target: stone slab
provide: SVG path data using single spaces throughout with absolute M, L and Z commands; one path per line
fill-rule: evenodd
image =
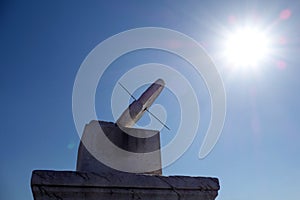
M 177 199 L 186 200 L 214 200 L 218 194 L 218 190 L 220 189 L 218 178 L 179 176 L 169 176 L 147 175 L 124 173 L 99 173 L 101 174 L 84 172 L 62 171 L 37 170 L 32 172 L 31 184 L 33 195 L 35 200 L 77 200 L 81 199 L 90 200 L 116 200 L 129 199 L 158 200 L 173 200 Z

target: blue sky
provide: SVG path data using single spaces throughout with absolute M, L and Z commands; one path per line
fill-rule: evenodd
M 134 28 L 152 26 L 170 28 L 184 33 L 204 45 L 209 54 L 214 60 L 224 82 L 227 98 L 227 114 L 223 132 L 217 144 L 209 156 L 202 160 L 198 160 L 198 152 L 210 119 L 210 106 L 209 95 L 203 81 L 196 79 L 189 65 L 176 56 L 163 52 L 152 50 L 133 52 L 123 56 L 112 64 L 99 84 L 96 97 L 96 108 L 99 119 L 113 121 L 109 105 L 111 90 L 119 76 L 133 66 L 151 62 L 163 63 L 172 66 L 187 76 L 197 89 L 201 114 L 199 133 L 188 151 L 176 162 L 164 169 L 164 175 L 174 175 L 211 176 L 219 178 L 221 185 L 219 200 L 288 199 L 295 199 L 299 196 L 300 176 L 299 116 L 300 108 L 299 81 L 300 25 L 300 2 L 292 1 L 216 1 L 144 1 L 112 1 L 108 2 L 94 1 L 11 1 L 0 2 L 0 44 L 1 130 L 0 150 L 1 154 L 0 177 L 0 199 L 32 199 L 30 180 L 32 169 L 75 170 L 79 138 L 74 125 L 72 113 L 72 91 L 76 74 L 83 60 L 94 47 L 102 41 L 120 32 Z M 222 43 L 227 32 L 249 20 L 270 29 L 269 34 L 279 41 L 272 45 L 273 54 L 258 66 L 258 70 L 232 70 L 224 57 L 220 56 L 223 49 Z M 169 91 L 165 90 L 156 101 L 165 106 L 170 116 L 167 120 L 168 125 L 176 129 L 179 113 L 176 102 Z M 173 131 L 162 130 L 162 144 L 167 143 L 174 135 Z M 280 17 L 283 10 L 288 10 L 291 14 L 288 18 Z M 146 115 L 141 124 L 148 120 Z M 142 90 L 134 92 L 138 96 Z

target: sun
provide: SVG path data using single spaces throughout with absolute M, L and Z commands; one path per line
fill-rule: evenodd
M 250 27 L 244 27 L 238 29 L 234 32 L 229 33 L 227 38 L 225 41 L 225 47 L 224 56 L 228 59 L 229 63 L 232 67 L 244 68 L 245 67 L 256 67 L 262 60 L 266 59 L 269 52 L 269 39 L 265 33 L 265 32 L 256 28 Z

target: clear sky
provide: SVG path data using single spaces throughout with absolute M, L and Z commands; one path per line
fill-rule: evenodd
M 106 1 L 13 1 L 3 0 L 0 4 L 0 56 L 1 122 L 0 159 L 0 199 L 25 200 L 33 199 L 30 187 L 31 172 L 35 169 L 75 170 L 77 151 L 79 140 L 73 120 L 72 109 L 72 91 L 76 74 L 83 60 L 94 47 L 102 41 L 120 32 L 134 28 L 151 26 L 170 28 L 181 32 L 193 38 L 204 46 L 209 55 L 213 58 L 224 82 L 227 99 L 227 115 L 223 131 L 219 140 L 212 152 L 203 160 L 198 159 L 198 152 L 210 119 L 210 102 L 208 92 L 202 79 L 196 80 L 188 64 L 173 55 L 155 50 L 148 50 L 133 52 L 121 57 L 113 63 L 99 83 L 96 98 L 96 108 L 99 119 L 113 121 L 110 106 L 111 90 L 122 73 L 134 66 L 151 62 L 163 63 L 175 68 L 185 75 L 196 86 L 201 112 L 200 126 L 197 137 L 186 153 L 177 161 L 163 170 L 165 175 L 213 176 L 219 178 L 221 187 L 217 200 L 246 200 L 261 199 L 268 200 L 295 199 L 299 198 L 300 176 L 300 122 L 300 93 L 300 67 L 300 1 L 219 1 L 215 0 L 203 1 Z M 233 67 L 224 54 L 224 42 L 231 31 L 246 24 L 250 26 L 256 26 L 265 31 L 271 42 L 269 46 L 271 53 L 253 67 Z M 172 131 L 162 130 L 162 143 L 166 144 L 174 135 L 179 113 L 177 103 L 169 91 L 165 90 L 156 102 L 166 106 L 166 110 L 169 115 L 167 122 Z M 147 122 L 147 115 L 140 124 Z M 137 97 L 142 90 L 134 92 Z

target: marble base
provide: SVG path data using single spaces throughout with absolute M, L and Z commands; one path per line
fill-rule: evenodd
M 148 175 L 125 173 L 99 173 L 101 174 L 83 172 L 61 171 L 37 170 L 32 172 L 31 184 L 34 200 L 119 200 L 128 200 L 132 199 L 155 200 L 213 200 L 217 197 L 220 186 L 217 178 L 180 176 L 169 176 Z

